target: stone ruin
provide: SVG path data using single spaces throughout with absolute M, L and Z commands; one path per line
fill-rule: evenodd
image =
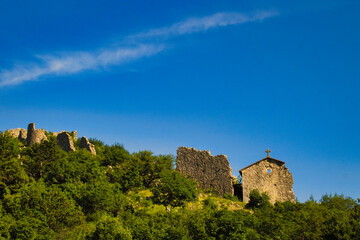
M 30 123 L 27 130 L 21 128 L 13 129 L 6 130 L 6 133 L 22 141 L 26 141 L 28 147 L 36 143 L 40 143 L 47 140 L 47 136 L 46 135 L 44 129 L 35 129 L 35 123 Z M 74 145 L 74 141 L 77 141 L 77 132 L 75 131 L 70 132 L 64 131 L 52 133 L 57 139 L 57 142 L 60 148 L 67 152 L 76 151 Z M 94 145 L 90 143 L 86 137 L 82 137 L 80 144 L 80 148 L 84 148 L 91 152 L 91 153 L 96 155 L 96 151 Z
M 257 189 L 261 192 L 265 192 L 269 195 L 271 203 L 287 201 L 295 201 L 295 196 L 292 190 L 293 182 L 292 175 L 285 166 L 285 162 L 269 157 L 269 150 L 265 151 L 268 153 L 267 157 L 256 162 L 244 168 L 239 171 L 242 179 L 241 184 L 233 185 L 234 177 L 226 155 L 222 155 L 212 156 L 209 151 L 196 150 L 195 148 L 179 147 L 177 151 L 176 167 L 179 172 L 192 178 L 198 183 L 198 187 L 205 189 L 212 189 L 219 195 L 229 194 L 233 195 L 235 186 L 236 193 L 244 202 L 248 202 L 251 190 Z M 44 129 L 35 129 L 35 123 L 30 123 L 27 130 L 21 128 L 6 130 L 8 134 L 22 141 L 27 141 L 27 146 L 47 140 Z M 58 144 L 66 152 L 75 151 L 74 143 L 77 139 L 77 131 L 69 132 L 63 131 L 58 133 L 52 133 L 56 136 Z M 79 147 L 86 149 L 96 155 L 95 147 L 86 137 L 82 137 L 80 141 Z
M 242 178 L 242 183 L 233 185 L 233 179 L 235 178 L 231 173 L 232 171 L 226 156 L 224 155 L 212 156 L 209 151 L 199 151 L 194 148 L 179 147 L 177 151 L 176 165 L 177 169 L 181 174 L 189 176 L 198 182 L 198 187 L 206 189 L 214 189 L 218 195 L 230 194 L 234 195 L 234 187 L 236 191 L 235 193 L 243 202 L 248 202 L 251 190 L 257 189 L 261 192 L 265 192 L 269 195 L 272 205 L 277 201 L 281 202 L 286 201 L 295 201 L 295 196 L 292 190 L 293 182 L 292 175 L 286 167 L 284 162 L 270 157 L 268 149 L 268 156 L 244 168 L 239 171 Z
M 30 123 L 28 126 L 27 135 L 27 139 L 26 137 L 27 142 L 27 146 L 30 146 L 36 143 L 41 143 L 42 140 L 47 140 L 44 129 L 35 129 L 35 123 Z
M 223 155 L 212 156 L 209 151 L 201 151 L 194 149 L 196 148 L 179 147 L 177 151 L 176 166 L 177 169 L 181 174 L 189 176 L 198 182 L 198 187 L 206 189 L 212 189 L 219 195 L 229 194 L 234 195 L 232 170 L 227 159 L 227 156 Z
M 242 194 L 244 202 L 248 202 L 250 193 L 252 189 L 257 189 L 261 192 L 265 192 L 269 195 L 271 204 L 273 204 L 277 201 L 281 202 L 288 201 L 295 201 L 295 195 L 292 190 L 293 184 L 293 179 L 292 175 L 289 171 L 285 166 L 285 162 L 272 158 L 268 155 L 267 157 L 256 162 L 244 168 L 239 171 L 242 178 Z
M 82 137 L 80 141 L 80 146 L 78 147 L 86 149 L 92 153 L 92 154 L 96 154 L 95 146 L 89 142 L 89 141 L 86 137 Z
M 15 138 L 17 138 L 21 141 L 26 141 L 27 137 L 27 130 L 20 128 L 16 128 L 18 129 L 11 129 L 6 131 L 9 135 Z
M 63 150 L 67 152 L 74 151 L 76 150 L 74 146 L 73 138 L 68 132 L 64 131 L 63 131 L 57 134 L 57 140 L 58 144 Z

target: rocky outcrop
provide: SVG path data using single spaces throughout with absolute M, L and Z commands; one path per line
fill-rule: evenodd
M 27 130 L 22 128 L 18 128 L 16 129 L 10 129 L 5 132 L 9 134 L 9 135 L 15 137 L 13 138 L 17 138 L 21 141 L 26 140 L 27 136 Z
M 95 146 L 89 142 L 89 141 L 86 137 L 82 137 L 80 141 L 80 146 L 78 147 L 83 148 L 84 148 L 91 152 L 92 154 L 96 155 L 96 153 Z
M 35 123 L 31 123 L 28 125 L 27 138 L 27 146 L 31 146 L 33 144 L 37 143 L 41 143 L 41 141 L 46 140 L 47 140 L 47 138 L 43 129 L 35 129 Z
M 181 174 L 189 176 L 198 182 L 198 187 L 206 189 L 212 189 L 219 195 L 229 194 L 233 195 L 234 191 L 232 181 L 232 170 L 227 159 L 227 156 L 223 155 L 212 156 L 209 151 L 199 151 L 194 148 L 179 147 L 177 151 L 176 166 L 177 169 Z
M 74 151 L 76 150 L 74 146 L 73 138 L 68 132 L 64 131 L 62 132 L 57 134 L 57 140 L 58 144 L 63 150 L 67 152 Z

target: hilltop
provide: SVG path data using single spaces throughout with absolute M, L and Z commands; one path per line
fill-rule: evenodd
M 0 133 L 0 236 L 4 239 L 360 239 L 360 203 L 348 197 L 336 195 L 332 196 L 326 195 L 318 202 L 313 199 L 303 203 L 289 201 L 270 204 L 267 194 L 252 191 L 248 205 L 229 195 L 218 196 L 210 189 L 200 189 L 194 180 L 180 174 L 174 167 L 175 158 L 171 155 L 154 155 L 151 151 L 128 152 L 121 144 L 107 145 L 100 140 L 89 138 L 88 140 L 95 150 L 96 154 L 81 146 L 81 138 L 77 138 L 74 134 L 68 133 L 73 140 L 73 151 L 66 151 L 59 143 L 58 135 L 44 130 L 44 139 L 30 144 L 23 138 L 15 137 L 9 133 Z

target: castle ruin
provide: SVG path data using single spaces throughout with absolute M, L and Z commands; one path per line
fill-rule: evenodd
M 42 140 L 47 140 L 44 129 L 35 129 L 35 123 L 32 123 L 28 124 L 27 136 L 26 141 L 27 139 L 27 146 L 30 146 L 36 143 L 41 143 Z
M 48 140 L 46 133 L 44 129 L 35 129 L 35 123 L 29 123 L 28 126 L 28 130 L 22 128 L 12 129 L 6 130 L 5 132 L 13 137 L 17 138 L 21 141 L 25 141 L 28 147 L 34 144 L 38 144 L 44 141 Z M 56 137 L 58 146 L 62 149 L 67 152 L 72 152 L 76 150 L 74 146 L 74 141 L 77 141 L 77 132 L 75 131 L 70 132 L 64 131 L 59 132 L 50 133 Z M 80 148 L 86 149 L 96 156 L 96 151 L 94 145 L 90 143 L 86 137 L 82 137 L 80 144 Z

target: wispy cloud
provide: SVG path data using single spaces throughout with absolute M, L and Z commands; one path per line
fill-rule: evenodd
M 149 31 L 129 36 L 131 38 L 140 38 L 163 37 L 170 37 L 187 34 L 198 32 L 206 31 L 212 28 L 228 26 L 229 25 L 234 25 L 257 21 L 261 21 L 267 18 L 276 16 L 279 13 L 275 11 L 260 11 L 252 15 L 246 15 L 241 13 L 227 12 L 222 12 L 218 13 L 208 16 L 200 18 L 190 18 L 184 21 L 176 23 L 169 27 L 154 29 L 149 30 Z
M 64 53 L 59 56 L 49 55 L 36 56 L 37 58 L 42 60 L 43 64 L 39 65 L 35 64 L 21 65 L 16 66 L 11 70 L 5 70 L 0 73 L 0 87 L 8 85 L 15 85 L 27 81 L 35 80 L 42 76 L 53 75 L 61 75 L 72 74 L 91 69 L 95 69 L 112 65 L 116 65 L 133 60 L 153 55 L 158 53 L 164 49 L 164 45 L 140 45 L 133 48 L 119 48 L 102 50 L 97 53 L 83 52 L 78 52 Z
M 32 81 L 44 76 L 74 74 L 85 70 L 96 69 L 112 65 L 119 65 L 126 62 L 154 55 L 165 49 L 164 44 L 147 44 L 141 43 L 142 40 L 156 38 L 167 38 L 187 34 L 206 31 L 212 28 L 227 26 L 262 20 L 271 17 L 276 16 L 278 13 L 274 11 L 262 11 L 251 15 L 247 15 L 239 13 L 229 13 L 223 12 L 200 18 L 190 18 L 184 21 L 176 23 L 168 27 L 154 29 L 126 37 L 136 41 L 136 47 L 102 48 L 104 49 L 91 52 L 76 52 L 57 54 L 41 55 L 34 56 L 41 61 L 41 64 L 37 63 L 28 63 L 24 65 L 19 65 L 15 66 L 10 70 L 2 70 L 0 74 L 0 87 L 19 84 L 28 81 Z

